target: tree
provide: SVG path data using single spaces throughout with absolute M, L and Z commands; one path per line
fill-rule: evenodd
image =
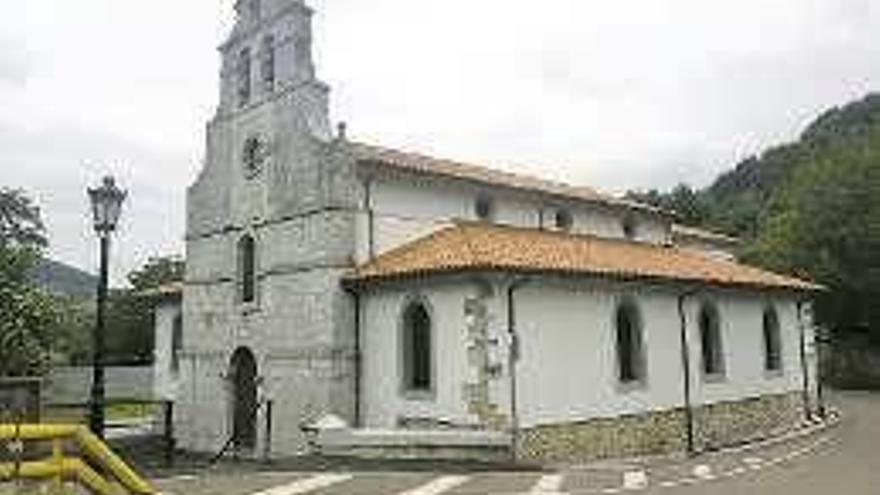
M 817 318 L 838 331 L 854 327 L 869 328 L 880 338 L 880 127 L 875 127 L 871 132 L 838 140 L 834 145 L 816 149 L 798 168 L 799 172 L 775 198 L 758 239 L 747 256 L 753 262 L 800 276 L 812 278 L 828 287 L 829 291 L 817 302 Z
M 44 225 L 41 219 L 39 210 L 32 201 L 23 191 L 6 188 L 0 188 L 0 248 L 11 247 L 45 248 L 47 244 Z
M 143 364 L 151 362 L 153 355 L 154 341 L 152 303 L 150 299 L 135 291 L 128 289 L 117 289 L 111 291 L 108 298 L 107 316 L 105 340 L 107 360 L 115 364 Z
M 150 258 L 143 266 L 130 272 L 127 276 L 132 288 L 111 289 L 108 296 L 105 342 L 105 360 L 111 364 L 124 365 L 149 363 L 153 358 L 154 340 L 153 301 L 149 294 L 150 290 L 174 282 L 183 281 L 184 261 L 178 256 L 156 256 Z M 92 301 L 85 302 L 66 299 L 62 301 L 64 309 L 64 326 L 56 347 L 59 354 L 71 364 L 87 364 L 91 358 L 92 334 L 95 324 L 95 308 Z
M 4 189 L 0 191 L 0 316 L 0 376 L 22 376 L 39 375 L 46 372 L 49 365 L 53 340 L 60 320 L 60 313 L 53 297 L 36 287 L 30 278 L 31 270 L 47 243 L 43 225 L 38 210 L 23 192 Z
M 686 225 L 699 226 L 705 222 L 707 215 L 707 205 L 698 192 L 686 184 L 680 183 L 668 193 L 652 189 L 645 192 L 639 191 L 631 191 L 626 194 L 626 198 L 653 206 L 675 213 L 678 217 L 678 221 Z
M 0 248 L 0 315 L 4 315 L 0 320 L 0 376 L 33 376 L 45 374 L 49 367 L 53 337 L 58 328 L 60 317 L 55 300 L 47 293 L 34 286 L 29 277 L 29 272 L 36 255 L 32 250 L 20 248 Z
M 174 282 L 179 282 L 183 280 L 185 269 L 185 262 L 179 256 L 158 256 L 149 258 L 146 264 L 142 267 L 129 273 L 127 279 L 136 291 L 144 291 L 157 288 L 164 285 Z

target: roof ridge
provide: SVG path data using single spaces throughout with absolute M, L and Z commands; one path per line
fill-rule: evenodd
M 356 140 L 352 140 L 347 143 L 369 156 L 360 157 L 415 172 L 437 174 L 514 189 L 538 191 L 548 195 L 591 202 L 599 202 L 659 214 L 669 214 L 663 210 L 654 206 L 614 196 L 588 184 L 579 184 L 548 178 L 536 173 L 526 173 L 508 170 L 495 165 L 490 165 L 433 156 L 423 152 L 398 149 Z
M 585 190 L 603 197 L 607 199 L 615 199 L 614 196 L 602 192 L 590 185 L 586 184 L 577 184 L 565 181 L 547 178 L 538 174 L 513 171 L 502 168 L 497 165 L 475 163 L 475 161 L 463 160 L 434 156 L 421 151 L 393 148 L 377 144 L 368 143 L 364 141 L 352 140 L 351 144 L 399 153 L 434 161 L 439 161 L 465 167 L 480 169 L 494 173 L 507 175 L 513 177 L 524 178 L 539 181 L 560 187 Z

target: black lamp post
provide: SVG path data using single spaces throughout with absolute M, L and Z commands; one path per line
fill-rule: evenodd
M 110 236 L 115 229 L 121 212 L 122 205 L 127 193 L 117 187 L 113 178 L 109 176 L 104 178 L 101 186 L 97 188 L 88 190 L 93 214 L 94 227 L 100 241 L 100 275 L 97 293 L 98 302 L 97 307 L 97 319 L 93 337 L 93 377 L 90 396 L 89 426 L 94 433 L 103 439 L 104 431 L 104 404 L 105 400 L 104 359 L 105 310 L 108 290 L 108 268 L 110 241 Z

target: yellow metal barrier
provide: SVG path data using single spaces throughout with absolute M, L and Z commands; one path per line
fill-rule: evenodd
M 137 495 L 150 495 L 159 493 L 152 485 L 142 478 L 111 450 L 107 445 L 84 426 L 75 425 L 25 424 L 20 425 L 0 424 L 0 441 L 52 441 L 52 456 L 46 460 L 17 463 L 0 463 L 0 478 L 7 479 L 16 477 L 35 479 L 51 479 L 58 487 L 65 481 L 77 481 L 93 492 L 102 495 L 112 495 L 125 492 Z M 63 457 L 63 444 L 64 440 L 75 441 L 83 453 L 114 479 L 109 480 L 94 469 L 90 464 L 79 458 Z

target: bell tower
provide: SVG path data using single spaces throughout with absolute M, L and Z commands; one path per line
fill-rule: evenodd
M 236 19 L 233 29 L 219 49 L 222 59 L 219 106 L 207 126 L 205 162 L 187 197 L 186 280 L 183 297 L 184 337 L 181 368 L 181 392 L 176 410 L 176 430 L 183 449 L 216 453 L 232 437 L 241 448 L 252 453 L 270 445 L 274 452 L 297 453 L 307 444 L 300 425 L 329 413 L 352 419 L 355 411 L 354 304 L 339 282 L 353 264 L 357 192 L 354 164 L 341 150 L 345 141 L 332 138 L 328 113 L 329 87 L 317 78 L 312 53 L 312 10 L 301 0 L 239 0 L 235 5 Z
M 328 87 L 316 78 L 312 49 L 312 21 L 313 11 L 300 0 L 238 0 L 235 6 L 236 20 L 230 36 L 219 48 L 222 60 L 218 118 L 229 118 L 258 106 L 273 102 L 293 92 L 297 93 L 299 116 L 311 134 L 322 139 L 329 139 L 331 135 L 328 113 Z

